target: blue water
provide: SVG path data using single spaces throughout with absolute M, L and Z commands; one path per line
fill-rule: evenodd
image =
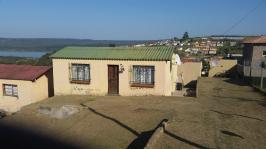
M 0 56 L 7 56 L 22 57 L 26 57 L 35 58 L 39 58 L 48 52 L 42 51 L 14 51 L 0 50 Z

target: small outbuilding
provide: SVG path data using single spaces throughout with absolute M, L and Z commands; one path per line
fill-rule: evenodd
M 53 95 L 53 88 L 52 67 L 48 66 L 40 66 L 22 65 L 4 64 L 0 64 L 0 82 L 1 86 L 0 97 L 0 109 L 9 112 L 15 112 L 21 109 L 22 107 L 49 97 Z
M 167 96 L 171 96 L 173 91 L 175 90 L 177 74 L 177 65 L 176 56 L 174 53 L 174 47 L 159 46 L 161 47 L 67 47 L 57 52 L 51 56 L 53 60 L 53 65 L 54 85 L 55 95 L 70 95 L 74 94 L 81 95 L 96 95 L 100 96 L 109 95 L 134 96 L 144 96 L 148 95 Z

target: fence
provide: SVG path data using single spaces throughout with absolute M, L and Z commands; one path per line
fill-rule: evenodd
M 262 83 L 264 84 L 261 85 L 261 77 L 245 77 L 246 82 L 247 81 L 253 86 L 264 92 L 266 92 L 266 77 L 263 77 L 263 82 Z

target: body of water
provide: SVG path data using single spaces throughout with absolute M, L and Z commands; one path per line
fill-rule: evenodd
M 5 50 L 0 50 L 0 56 L 7 56 L 20 57 L 24 57 L 35 58 L 39 58 L 47 53 L 48 52 L 42 51 L 13 51 L 9 50 L 11 51 Z

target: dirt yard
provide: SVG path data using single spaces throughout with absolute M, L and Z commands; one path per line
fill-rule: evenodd
M 199 80 L 198 86 L 199 96 L 195 102 L 187 110 L 187 106 L 182 109 L 177 109 L 176 115 L 166 129 L 166 131 L 157 143 L 155 148 L 202 148 L 204 149 L 209 148 L 221 148 L 225 149 L 232 148 L 247 148 L 249 149 L 266 148 L 266 102 L 265 97 L 248 86 L 244 83 L 234 81 L 227 79 L 203 78 Z
M 204 78 L 199 81 L 199 98 L 161 97 L 116 97 L 112 96 L 100 97 L 78 96 L 62 96 L 54 97 L 26 107 L 14 115 L 0 120 L 0 137 L 1 141 L 10 146 L 18 146 L 22 147 L 31 144 L 31 148 L 35 146 L 43 147 L 88 148 L 143 148 L 149 138 L 158 124 L 164 119 L 168 119 L 169 121 L 166 131 L 159 139 L 153 148 L 256 148 L 265 148 L 266 144 L 266 101 L 264 96 L 256 92 L 251 88 L 242 83 L 234 82 L 229 80 Z M 81 107 L 82 111 L 64 119 L 58 119 L 47 116 L 38 112 L 39 106 L 54 107 L 59 107 L 63 105 L 76 105 Z

